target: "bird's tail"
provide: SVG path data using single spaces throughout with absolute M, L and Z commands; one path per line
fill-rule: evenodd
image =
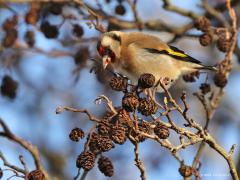
M 201 70 L 207 70 L 214 71 L 218 71 L 218 67 L 216 65 L 212 66 L 207 66 L 203 65 L 200 67 L 196 67 L 196 69 Z

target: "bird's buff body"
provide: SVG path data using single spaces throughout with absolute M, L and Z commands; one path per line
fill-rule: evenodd
M 139 32 L 126 33 L 118 31 L 113 31 L 104 34 L 98 44 L 98 50 L 100 55 L 102 56 L 103 66 L 105 69 L 110 63 L 114 70 L 114 71 L 128 77 L 132 82 L 134 84 L 136 84 L 138 79 L 142 73 L 149 73 L 154 75 L 157 80 L 167 77 L 174 81 L 181 75 L 193 72 L 200 69 L 204 69 L 215 70 L 215 67 L 209 66 L 205 66 L 199 61 L 193 58 L 186 54 L 182 51 L 172 46 L 167 45 L 157 37 L 146 34 Z M 159 87 L 158 89 L 159 93 L 161 90 Z M 167 86 L 170 87 L 171 83 Z

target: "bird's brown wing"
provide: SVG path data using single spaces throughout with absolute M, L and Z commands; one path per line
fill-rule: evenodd
M 130 33 L 127 35 L 127 39 L 125 43 L 126 47 L 127 46 L 133 45 L 143 49 L 146 48 L 153 48 L 159 50 L 163 50 L 169 48 L 169 46 L 162 41 L 158 37 L 146 34 L 139 32 L 133 32 L 135 33 Z
M 129 33 L 128 35 L 127 42 L 124 44 L 127 46 L 136 46 L 139 48 L 144 49 L 150 53 L 159 54 L 164 54 L 170 56 L 174 58 L 182 61 L 189 62 L 197 64 L 201 64 L 201 62 L 185 53 L 185 52 L 173 46 L 169 45 L 168 45 L 162 41 L 158 37 L 146 34 L 139 32 L 135 32 L 133 33 Z

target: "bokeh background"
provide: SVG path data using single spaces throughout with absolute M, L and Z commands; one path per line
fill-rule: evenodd
M 57 115 L 55 111 L 56 107 L 65 105 L 80 108 L 86 108 L 100 118 L 104 113 L 104 105 L 94 105 L 94 99 L 101 94 L 105 94 L 113 100 L 114 105 L 118 106 L 123 94 L 110 89 L 108 82 L 110 74 L 99 70 L 96 74 L 89 71 L 94 66 L 94 62 L 88 59 L 92 57 L 97 58 L 96 43 L 100 33 L 86 24 L 89 21 L 80 17 L 78 9 L 64 6 L 61 13 L 65 15 L 74 14 L 78 19 L 64 22 L 61 15 L 47 14 L 45 18 L 52 24 L 57 25 L 59 30 L 58 39 L 47 39 L 39 29 L 40 22 L 35 26 L 26 24 L 24 18 L 30 7 L 28 3 L 8 3 L 12 10 L 0 8 L 0 24 L 3 24 L 6 19 L 14 15 L 13 11 L 17 12 L 18 19 L 18 42 L 22 47 L 1 49 L 0 56 L 0 80 L 6 75 L 11 76 L 18 84 L 16 99 L 11 99 L 1 94 L 0 99 L 0 116 L 15 134 L 29 141 L 40 149 L 43 163 L 52 176 L 61 179 L 72 179 L 77 173 L 75 162 L 76 158 L 83 149 L 84 139 L 78 143 L 70 141 L 68 134 L 75 127 L 80 127 L 87 132 L 92 124 L 84 115 L 67 112 Z M 239 59 L 234 56 L 233 69 L 229 79 L 222 102 L 210 123 L 209 130 L 225 149 L 229 149 L 234 144 L 238 144 L 234 155 L 236 163 L 240 164 L 240 113 L 239 109 L 240 95 L 240 78 Z M 160 179 L 171 180 L 182 179 L 178 172 L 179 164 L 168 151 L 164 149 L 154 142 L 148 140 L 140 144 L 140 155 L 146 167 L 147 179 L 154 180 Z M 115 173 L 113 177 L 107 178 L 95 167 L 88 175 L 87 179 L 116 179 L 121 180 L 140 179 L 138 169 L 134 164 L 133 145 L 127 141 L 124 145 L 118 146 L 109 152 L 105 153 L 113 162 Z M 159 19 L 173 26 L 181 26 L 191 21 L 189 18 L 162 9 L 163 2 L 159 0 L 138 0 L 137 9 L 143 21 L 151 19 Z M 231 179 L 226 161 L 208 146 L 201 157 L 202 164 L 200 172 L 203 179 L 215 179 L 224 180 Z M 207 64 L 215 64 L 224 58 L 224 53 L 219 52 L 215 46 L 202 47 L 199 43 L 197 38 L 179 38 L 179 40 L 173 44 Z M 199 85 L 206 79 L 203 74 L 196 83 L 186 83 L 181 79 L 170 89 L 176 98 L 183 90 L 187 90 L 188 100 L 191 106 L 191 115 L 200 123 L 204 123 L 204 111 L 199 101 L 191 94 L 199 89 Z M 11 163 L 21 166 L 17 156 L 23 155 L 30 170 L 34 170 L 34 163 L 29 153 L 22 148 L 4 138 L 0 138 L 0 149 Z M 114 0 L 109 1 L 99 0 L 99 2 L 107 13 L 125 20 L 133 20 L 134 16 L 127 2 L 121 2 L 126 11 L 123 16 L 116 14 L 115 9 L 119 2 Z M 172 3 L 180 7 L 191 10 L 198 14 L 204 14 L 204 10 L 198 5 L 202 2 L 198 0 L 172 0 Z M 192 146 L 180 152 L 186 163 L 191 164 L 198 146 Z M 35 31 L 35 43 L 34 48 L 28 48 L 24 39 L 24 35 L 27 30 Z M 78 24 L 83 28 L 84 34 L 80 39 L 72 34 L 72 24 Z M 160 31 L 146 31 L 162 38 L 166 42 L 172 38 L 171 33 Z M 93 0 L 84 1 L 93 7 L 97 7 L 97 1 Z M 213 5 L 224 2 L 220 0 L 208 1 Z M 2 179 L 6 179 L 11 175 L 5 171 Z M 201 35 L 199 31 L 191 30 L 192 35 Z M 175 120 L 178 124 L 184 122 L 175 115 Z M 0 29 L 0 40 L 4 38 L 4 31 Z M 235 8 L 240 12 L 240 2 Z M 103 25 L 107 27 L 108 23 L 104 20 Z M 164 95 L 158 95 L 159 100 Z M 4 167 L 1 160 L 0 167 Z M 209 79 L 211 83 L 211 74 Z

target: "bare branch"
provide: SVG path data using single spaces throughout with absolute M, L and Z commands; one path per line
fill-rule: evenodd
M 86 114 L 88 116 L 89 120 L 97 122 L 100 122 L 100 120 L 91 114 L 88 110 L 84 109 L 76 109 L 71 107 L 65 106 L 63 107 L 58 107 L 56 110 L 56 114 L 62 113 L 64 110 L 73 112 L 77 112 Z
M 4 156 L 2 152 L 0 150 L 0 158 L 3 162 L 4 166 L 6 166 L 12 169 L 25 175 L 27 174 L 27 171 L 14 165 L 10 164 Z
M 37 148 L 30 143 L 23 139 L 14 135 L 7 126 L 1 118 L 0 120 L 0 124 L 3 128 L 4 132 L 0 132 L 0 136 L 7 138 L 12 141 L 15 142 L 27 150 L 32 156 L 33 157 L 36 168 L 37 169 L 41 170 L 44 173 L 47 180 L 49 179 L 49 177 L 42 164 L 41 163 L 39 152 Z M 24 172 L 26 172 L 25 169 Z

